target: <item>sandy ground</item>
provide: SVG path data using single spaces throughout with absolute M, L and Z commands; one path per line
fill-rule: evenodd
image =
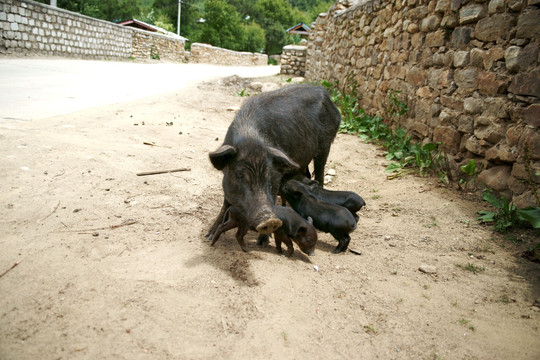
M 337 135 L 327 165 L 338 173 L 328 188 L 357 191 L 368 204 L 361 212 L 358 229 L 352 235 L 351 247 L 362 254 L 331 254 L 337 242 L 328 234 L 320 233 L 315 257 L 307 257 L 297 249 L 291 258 L 276 254 L 273 240 L 268 248 L 258 248 L 254 232 L 247 235 L 249 253 L 242 253 L 230 230 L 212 248 L 203 236 L 222 205 L 221 174 L 210 165 L 207 154 L 218 147 L 235 113 L 226 109 L 240 105 L 244 98 L 236 95 L 242 85 L 232 82 L 194 84 L 184 90 L 32 121 L 3 120 L 0 125 L 0 275 L 0 359 L 454 359 L 540 359 L 540 266 L 521 257 L 521 250 L 534 240 L 525 232 L 519 247 L 475 222 L 476 211 L 486 206 L 474 197 L 439 186 L 437 180 L 409 176 L 389 181 L 384 172 L 385 161 L 378 148 L 350 135 Z M 137 177 L 138 172 L 186 167 L 189 171 Z M 280 77 L 263 80 L 280 82 Z

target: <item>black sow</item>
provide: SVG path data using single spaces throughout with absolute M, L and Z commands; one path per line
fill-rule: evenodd
M 224 200 L 222 208 L 207 235 L 211 240 L 218 225 L 222 223 L 226 209 L 232 205 L 241 213 L 251 227 L 259 232 L 259 243 L 266 244 L 269 238 L 264 234 L 270 234 L 281 226 L 281 222 L 274 213 L 273 206 L 283 177 L 305 172 L 310 162 L 314 161 L 315 179 L 322 184 L 324 175 L 324 167 L 330 151 L 331 144 L 336 135 L 340 121 L 340 114 L 323 88 L 309 85 L 291 85 L 278 90 L 261 94 L 246 100 L 229 127 L 223 143 L 217 150 L 208 154 L 214 167 L 223 172 L 223 180 Z

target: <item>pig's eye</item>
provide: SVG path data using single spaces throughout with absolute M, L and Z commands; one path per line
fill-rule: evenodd
M 242 180 L 244 178 L 244 174 L 241 172 L 236 172 L 235 175 L 237 180 Z

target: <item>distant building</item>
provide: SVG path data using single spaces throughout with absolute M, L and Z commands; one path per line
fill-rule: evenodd
M 135 19 L 128 20 L 118 23 L 118 25 L 132 27 L 143 30 L 157 33 L 165 35 L 176 38 L 179 38 L 187 42 L 189 40 L 172 32 L 166 30 L 157 26 Z
M 288 34 L 292 35 L 296 34 L 302 36 L 308 37 L 309 35 L 310 28 L 302 22 L 286 30 Z

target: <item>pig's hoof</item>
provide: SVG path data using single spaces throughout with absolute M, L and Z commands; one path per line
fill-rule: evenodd
M 338 245 L 333 251 L 334 254 L 338 254 L 345 251 L 347 249 L 341 249 L 340 245 Z
M 282 226 L 282 221 L 276 218 L 274 218 L 265 221 L 257 226 L 256 229 L 259 234 L 271 234 Z

